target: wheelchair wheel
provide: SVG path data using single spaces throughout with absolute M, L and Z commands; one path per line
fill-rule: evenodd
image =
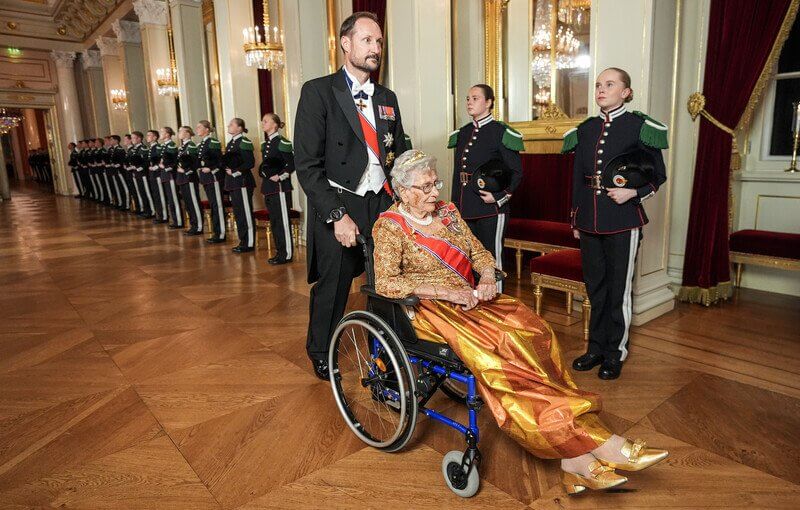
M 477 465 L 473 465 L 471 470 L 465 471 L 468 468 L 462 467 L 462 461 L 464 458 L 464 452 L 454 450 L 447 453 L 444 457 L 442 463 L 442 473 L 448 488 L 460 497 L 467 498 L 474 496 L 478 491 L 480 484 L 480 480 Z
M 366 444 L 385 451 L 392 452 L 402 449 L 412 436 L 416 423 L 418 410 L 413 372 L 405 350 L 396 335 L 382 319 L 369 312 L 357 311 L 347 315 L 341 320 L 334 333 L 329 352 L 330 382 L 337 405 L 349 428 Z

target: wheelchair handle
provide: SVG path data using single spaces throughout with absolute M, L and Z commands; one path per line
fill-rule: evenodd
M 362 234 L 357 234 L 356 239 L 357 243 L 363 246 L 367 244 L 367 240 L 365 236 Z

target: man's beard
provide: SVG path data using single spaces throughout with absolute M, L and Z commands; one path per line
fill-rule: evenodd
M 360 70 L 365 72 L 370 73 L 376 70 L 380 67 L 381 57 L 375 54 L 371 54 L 366 56 L 361 62 L 355 62 L 351 61 L 351 64 L 356 68 Z M 369 58 L 375 58 L 376 63 L 372 64 L 374 63 Z

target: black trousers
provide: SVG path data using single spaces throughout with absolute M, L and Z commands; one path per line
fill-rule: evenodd
M 129 210 L 131 203 L 130 187 L 128 183 L 128 171 L 120 168 L 116 173 L 116 177 L 118 184 L 118 190 L 119 201 L 118 206 L 125 210 Z
M 133 212 L 137 214 L 142 214 L 145 200 L 146 202 L 146 195 L 141 188 L 139 174 L 134 169 L 126 173 L 128 183 L 133 204 Z
M 632 282 L 637 252 L 641 241 L 641 229 L 611 234 L 593 234 L 584 232 L 580 232 L 580 243 L 583 275 L 591 305 L 590 332 L 588 352 L 603 355 L 608 360 L 624 361 L 628 353 L 628 342 L 632 313 Z
M 495 259 L 497 268 L 501 270 L 503 269 L 502 253 L 507 221 L 507 214 L 500 214 L 495 216 L 471 220 L 469 219 L 465 220 L 470 229 L 475 236 L 492 255 Z M 502 293 L 503 289 L 502 282 L 498 282 L 498 291 Z
M 280 192 L 275 194 L 265 195 L 265 200 L 269 213 L 271 228 L 276 248 L 276 257 L 288 260 L 293 259 L 293 241 L 292 232 L 289 215 L 289 210 L 291 207 L 291 192 Z
M 141 196 L 140 205 L 140 212 L 145 217 L 151 217 L 154 213 L 155 206 L 147 171 L 143 170 L 144 171 L 136 171 L 133 175 L 134 180 L 138 183 L 138 189 Z
M 105 167 L 101 172 L 102 185 L 104 186 L 104 194 L 105 198 L 104 202 L 108 205 L 113 205 L 116 200 L 116 194 L 113 187 L 113 177 L 109 175 L 109 172 Z
M 71 172 L 73 177 L 75 188 L 77 191 L 77 196 L 82 196 L 83 194 L 83 188 L 81 180 L 81 177 L 78 170 L 72 170 Z
M 310 293 L 310 314 L 307 341 L 307 353 L 311 359 L 327 359 L 328 351 L 333 331 L 342 318 L 346 307 L 352 281 L 364 271 L 364 258 L 361 246 L 345 248 L 335 239 L 333 223 L 327 223 L 314 215 L 309 221 L 309 227 L 313 229 L 313 256 L 318 278 L 312 287 Z M 350 216 L 357 225 L 360 233 L 367 237 L 371 236 L 371 230 L 380 213 L 386 210 L 391 204 L 391 198 L 383 191 L 377 194 L 369 192 L 363 197 L 344 191 L 340 196 Z
M 94 186 L 94 182 L 92 178 L 88 169 L 82 168 L 78 171 L 80 176 L 82 184 L 83 184 L 82 195 L 87 198 L 93 198 L 95 193 Z
M 167 201 L 160 175 L 160 171 L 149 171 L 148 181 L 149 181 L 152 199 L 155 207 L 154 212 L 156 219 L 163 221 L 168 220 L 167 205 Z
M 97 169 L 90 170 L 90 175 L 94 183 L 94 194 L 93 198 L 97 201 L 104 202 L 105 198 L 104 185 L 102 179 L 101 171 Z
M 200 204 L 199 187 L 198 182 L 189 182 L 181 185 L 180 186 L 181 193 L 188 213 L 190 224 L 190 230 L 194 232 L 203 232 L 203 216 Z
M 226 226 L 224 206 L 222 189 L 222 185 L 218 180 L 212 183 L 203 185 L 207 196 L 211 213 L 213 237 L 220 239 L 226 239 Z
M 173 178 L 169 178 L 165 181 L 162 173 L 162 183 L 167 200 L 167 207 L 169 216 L 172 217 L 171 226 L 182 227 L 184 226 L 183 206 L 178 193 L 178 186 Z
M 243 247 L 252 248 L 255 246 L 255 227 L 253 215 L 253 204 L 252 200 L 253 194 L 253 188 L 244 187 L 239 189 L 229 191 L 230 196 L 239 239 L 239 246 Z

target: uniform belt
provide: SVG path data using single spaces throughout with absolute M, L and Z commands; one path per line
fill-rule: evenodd
M 468 184 L 471 179 L 472 173 L 466 172 L 460 172 L 459 177 L 460 175 L 460 182 L 462 186 L 466 186 Z
M 594 190 L 605 190 L 606 188 L 602 184 L 602 175 L 585 175 L 585 180 L 588 181 L 587 184 L 588 187 Z

